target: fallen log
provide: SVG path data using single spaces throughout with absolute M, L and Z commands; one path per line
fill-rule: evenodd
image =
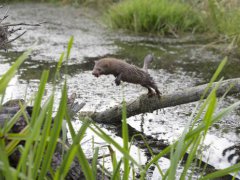
M 149 98 L 146 94 L 142 95 L 136 99 L 126 103 L 127 109 L 127 117 L 129 117 L 143 113 L 153 112 L 153 111 L 164 108 L 169 107 L 175 106 L 188 103 L 193 102 L 200 100 L 205 90 L 209 84 L 201 85 L 183 90 L 176 91 L 170 94 L 162 95 L 160 99 L 156 96 Z M 122 104 L 116 106 L 106 110 L 103 112 L 81 112 L 79 116 L 89 116 L 92 120 L 96 122 L 103 123 L 116 124 L 121 122 L 122 116 Z M 217 90 L 216 95 L 218 97 L 222 96 L 229 89 L 227 95 L 235 94 L 240 92 L 240 78 L 236 78 L 234 79 L 230 79 L 222 81 L 219 86 Z M 206 98 L 210 91 L 217 83 L 213 83 L 213 84 L 209 91 L 204 98 Z M 229 90 L 230 86 L 232 88 Z

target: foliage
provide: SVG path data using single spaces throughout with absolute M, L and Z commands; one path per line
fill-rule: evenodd
M 172 34 L 180 32 L 204 31 L 204 26 L 203 20 L 201 16 L 198 12 L 194 11 L 192 7 L 186 3 L 182 3 L 178 1 L 158 0 L 126 0 L 111 7 L 108 11 L 105 17 L 107 18 L 108 22 L 112 28 L 120 28 L 130 30 L 136 32 L 157 32 L 163 34 Z
M 183 0 L 179 1 L 169 0 L 124 0 L 114 5 L 105 13 L 104 18 L 107 24 L 114 29 L 123 29 L 138 33 L 146 32 L 147 33 L 155 33 L 163 35 L 167 35 L 170 34 L 176 36 L 184 32 L 210 33 L 222 37 L 226 40 L 230 41 L 232 46 L 240 43 L 240 2 L 232 0 L 228 1 L 224 0 L 219 1 L 215 0 L 206 0 L 202 1 L 192 0 Z
M 240 43 L 240 38 L 239 40 L 240 34 L 240 24 L 239 20 L 240 16 L 240 8 L 239 6 L 235 7 L 225 7 L 224 4 L 219 3 L 215 0 L 208 0 L 208 5 L 209 9 L 208 10 L 208 14 L 210 22 L 209 25 L 211 30 L 221 35 L 225 35 L 229 38 L 233 40 L 238 43 Z

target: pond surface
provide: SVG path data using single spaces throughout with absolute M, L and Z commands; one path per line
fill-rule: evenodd
M 180 39 L 140 36 L 133 35 L 119 31 L 115 32 L 111 31 L 105 27 L 97 11 L 81 8 L 75 8 L 66 6 L 62 7 L 46 4 L 13 4 L 9 6 L 9 16 L 8 21 L 17 23 L 22 22 L 30 23 L 47 22 L 39 27 L 23 27 L 28 30 L 25 35 L 13 43 L 9 51 L 0 53 L 0 76 L 6 71 L 21 53 L 29 48 L 33 48 L 33 53 L 30 57 L 20 68 L 7 89 L 6 99 L 19 98 L 31 98 L 37 90 L 42 71 L 45 69 L 50 69 L 50 77 L 47 87 L 46 99 L 50 93 L 53 85 L 53 80 L 56 66 L 61 53 L 65 51 L 70 36 L 74 35 L 74 44 L 71 53 L 69 63 L 64 65 L 61 74 L 63 78 L 66 73 L 69 94 L 76 91 L 79 102 L 85 102 L 86 104 L 82 111 L 102 111 L 121 102 L 123 98 L 123 94 L 128 101 L 136 98 L 147 90 L 137 85 L 127 84 L 117 87 L 114 83 L 114 78 L 109 76 L 103 76 L 97 79 L 91 73 L 95 61 L 101 57 L 110 56 L 124 59 L 129 62 L 141 67 L 143 64 L 143 58 L 147 53 L 152 52 L 156 55 L 156 59 L 151 66 L 149 72 L 155 79 L 160 90 L 164 94 L 209 82 L 218 65 L 225 56 L 222 52 L 213 48 L 209 48 L 209 41 L 190 36 Z M 163 142 L 170 143 L 177 139 L 182 132 L 191 114 L 197 103 L 191 103 L 166 109 L 142 115 L 135 116 L 128 119 L 128 123 L 134 130 Z M 214 125 L 210 130 L 210 132 L 205 141 L 204 160 L 217 169 L 226 167 L 235 162 L 228 162 L 226 157 L 222 155 L 222 151 L 229 146 L 240 143 L 240 109 L 236 109 L 233 113 Z M 226 79 L 231 78 L 240 77 L 240 61 L 238 57 L 230 56 L 227 65 L 221 75 Z M 105 144 L 100 139 L 96 137 L 89 131 L 86 136 L 84 146 L 90 157 L 92 155 L 91 140 L 94 136 L 94 141 L 101 146 Z M 132 153 L 136 158 L 142 157 L 138 160 L 144 164 L 148 158 L 143 149 L 133 145 Z M 101 125 L 104 130 L 119 142 L 122 141 L 116 130 L 118 128 L 107 125 Z M 238 101 L 239 95 L 227 96 L 220 104 L 219 109 Z M 166 158 L 162 158 L 159 162 L 163 170 L 168 167 L 169 162 Z M 156 179 L 160 178 L 154 170 L 152 174 L 149 174 L 149 178 Z M 57 85 L 59 93 L 63 80 L 60 80 Z M 76 129 L 80 128 L 80 122 L 76 121 Z

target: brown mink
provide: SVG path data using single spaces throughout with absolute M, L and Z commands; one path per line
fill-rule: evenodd
M 144 59 L 144 65 L 142 70 L 138 67 L 134 65 L 129 64 L 126 62 L 122 60 L 114 58 L 103 58 L 99 60 L 95 61 L 95 65 L 93 69 L 92 73 L 95 77 L 99 77 L 101 75 L 108 75 L 112 74 L 116 77 L 115 82 L 116 86 L 120 85 L 121 81 L 123 81 L 135 84 L 139 84 L 148 89 L 148 96 L 152 96 L 154 93 L 152 89 L 154 89 L 157 95 L 160 96 L 161 94 L 155 82 L 152 77 L 148 74 L 147 70 L 148 66 L 152 61 L 153 60 L 153 56 L 152 54 L 148 54 Z

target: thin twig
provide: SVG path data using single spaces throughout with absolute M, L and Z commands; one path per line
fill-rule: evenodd
M 0 48 L 5 46 L 6 42 L 7 41 L 4 41 L 0 43 Z
M 7 42 L 8 44 L 14 41 L 19 38 L 27 32 L 28 31 L 24 31 L 24 32 L 13 39 L 12 39 Z
M 2 27 L 16 26 L 40 26 L 40 25 L 48 22 L 42 22 L 40 23 L 35 24 L 23 23 L 9 24 L 3 24 Z
M 1 23 L 8 17 L 7 13 L 8 15 L 9 8 L 10 7 L 8 7 L 3 18 L 1 19 L 0 23 Z
M 11 34 L 16 32 L 20 30 L 22 30 L 21 26 L 20 28 L 14 29 L 9 30 L 10 35 Z
M 0 23 L 2 23 L 8 16 L 9 15 L 5 15 L 1 20 Z
M 8 44 L 14 41 L 24 35 L 27 31 L 25 31 L 19 35 L 14 38 L 9 40 L 8 38 L 18 31 L 22 30 L 22 27 L 20 26 L 40 26 L 40 25 L 48 22 L 42 22 L 34 24 L 26 23 L 18 23 L 12 24 L 7 22 L 5 23 L 1 23 L 10 16 L 8 16 L 9 7 L 8 7 L 5 12 L 4 16 L 1 18 L 0 19 L 0 30 L 1 36 L 0 49 L 3 49 L 4 46 L 4 49 L 7 45 Z M 5 6 L 0 6 L 0 8 L 3 8 Z M 13 28 L 8 28 L 11 27 Z

